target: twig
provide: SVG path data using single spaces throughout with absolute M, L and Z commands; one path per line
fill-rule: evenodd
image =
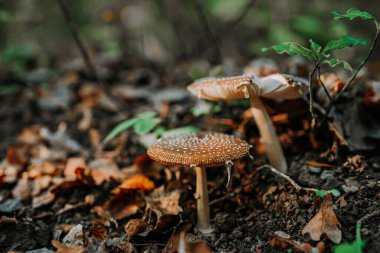
M 212 42 L 213 46 L 214 61 L 219 62 L 220 62 L 221 56 L 220 54 L 221 52 L 220 48 L 219 43 L 213 32 L 205 14 L 202 5 L 197 1 L 199 0 L 192 0 L 191 3 L 192 3 L 200 21 L 202 23 L 205 34 L 209 37 Z
M 313 100 L 313 96 L 312 91 L 313 77 L 315 73 L 319 67 L 321 61 L 319 60 L 315 65 L 313 70 L 309 74 L 309 110 L 311 114 L 312 119 L 311 126 L 312 130 L 315 126 L 316 122 L 315 113 L 314 115 Z
M 218 38 L 222 36 L 223 36 L 224 32 L 227 31 L 230 33 L 247 15 L 251 9 L 252 8 L 261 0 L 250 0 L 243 9 L 242 13 L 228 24 L 226 29 L 222 29 L 224 30 L 217 36 Z
M 84 62 L 89 73 L 98 83 L 99 79 L 95 69 L 90 59 L 87 51 L 80 37 L 76 26 L 72 18 L 71 17 L 66 4 L 64 0 L 57 0 L 59 6 L 67 25 L 76 43 L 80 52 Z
M 331 110 L 341 96 L 347 89 L 355 80 L 356 77 L 359 72 L 367 62 L 370 57 L 373 53 L 376 46 L 379 40 L 380 34 L 380 24 L 377 24 L 377 27 L 376 34 L 370 49 L 368 53 L 357 68 L 356 69 L 349 80 L 344 86 L 341 90 L 334 98 L 327 109 L 325 114 L 322 119 L 320 123 L 321 127 L 327 118 Z
M 319 82 L 322 86 L 327 96 L 330 101 L 330 103 L 332 102 L 332 98 L 327 89 L 325 85 L 321 79 L 320 76 L 320 67 L 318 67 L 317 70 L 317 77 Z
M 275 174 L 279 176 L 287 181 L 298 191 L 303 191 L 315 193 L 318 192 L 318 189 L 312 188 L 303 187 L 296 183 L 295 181 L 285 174 L 279 171 L 273 167 L 269 165 L 266 164 L 261 166 L 256 170 L 268 169 Z

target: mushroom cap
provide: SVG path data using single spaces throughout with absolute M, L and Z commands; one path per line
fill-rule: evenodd
M 213 77 L 203 78 L 196 81 L 191 84 L 187 87 L 188 91 L 199 98 L 211 100 L 230 100 L 241 99 L 247 97 L 244 88 L 251 84 L 253 79 L 254 79 L 254 75 L 241 75 L 239 76 L 227 77 L 217 78 Z
M 148 150 L 148 156 L 159 163 L 172 166 L 176 166 L 187 167 L 191 166 L 208 167 L 222 165 L 229 161 L 237 160 L 247 155 L 249 151 L 250 145 L 246 142 L 234 136 L 220 133 L 208 132 L 202 132 L 198 133 L 181 134 L 172 136 L 164 137 L 156 141 Z
M 249 96 L 248 88 L 250 88 L 253 95 L 257 97 L 262 97 L 274 99 L 293 99 L 301 97 L 308 89 L 308 84 L 307 80 L 302 78 L 284 74 L 273 74 L 260 78 L 254 78 L 254 75 L 243 75 L 231 77 L 219 78 L 206 78 L 196 81 L 188 86 L 188 90 L 199 98 L 211 100 L 233 100 L 237 99 L 248 98 Z
M 283 74 L 273 74 L 262 78 L 258 78 L 252 85 L 254 94 L 258 96 L 273 99 L 295 99 L 300 97 L 308 91 L 308 85 L 309 85 L 307 80 L 303 78 L 291 75 Z

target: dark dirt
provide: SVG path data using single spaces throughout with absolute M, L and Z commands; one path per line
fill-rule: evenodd
M 34 208 L 30 198 L 18 200 L 11 195 L 16 183 L 0 183 L 0 216 L 15 217 L 18 223 L 0 223 L 0 251 L 5 252 L 13 250 L 22 252 L 43 248 L 54 249 L 51 243 L 53 239 L 61 241 L 68 231 L 67 224 L 81 224 L 86 237 L 94 224 L 109 224 L 105 227 L 109 237 L 105 244 L 87 238 L 88 251 L 101 245 L 111 252 L 128 252 L 115 248 L 115 242 L 111 238 L 130 241 L 139 252 L 160 252 L 177 229 L 185 224 L 195 224 L 194 176 L 189 169 L 184 170 L 164 171 L 162 167 L 147 161 L 141 170 L 152 179 L 157 187 L 163 184 L 168 191 L 177 189 L 181 191 L 180 205 L 185 212 L 166 223 L 163 229 L 147 229 L 132 238 L 125 238 L 124 226 L 131 219 L 146 218 L 145 205 L 140 206 L 136 213 L 116 221 L 110 216 L 106 223 L 93 211 L 92 206 L 101 205 L 113 198 L 111 191 L 120 184 L 111 180 L 98 186 L 86 183 L 84 179 L 62 186 L 51 203 Z M 226 188 L 226 173 L 224 168 L 209 168 L 208 175 L 212 217 L 216 235 L 212 238 L 197 236 L 208 242 L 214 252 L 280 252 L 268 243 L 268 239 L 276 231 L 283 231 L 289 234 L 292 239 L 317 245 L 308 236 L 300 234 L 303 228 L 319 209 L 320 198 L 305 192 L 298 192 L 287 182 L 265 169 L 257 170 L 259 166 L 265 164 L 265 157 L 260 150 L 256 128 L 250 120 L 245 127 L 245 138 L 255 145 L 252 152 L 255 157 L 254 161 L 247 159 L 235 163 L 230 186 Z M 268 102 L 271 110 L 277 114 L 288 112 L 289 121 L 277 125 L 290 167 L 288 175 L 302 186 L 325 190 L 338 189 L 343 196 L 335 199 L 335 212 L 340 222 L 344 241 L 354 241 L 356 222 L 365 215 L 380 208 L 380 155 L 375 151 L 361 153 L 350 151 L 346 147 L 338 145 L 338 151 L 331 151 L 333 136 L 327 129 L 323 129 L 317 136 L 318 147 L 314 148 L 310 139 L 310 130 L 305 125 L 308 121 L 307 107 L 302 100 L 287 103 Z M 121 120 L 145 110 L 158 110 L 148 98 L 127 100 L 119 110 L 113 111 L 106 109 L 97 102 L 91 108 L 93 115 L 90 128 L 83 130 L 78 129 L 78 123 L 82 117 L 76 106 L 84 100 L 78 94 L 84 81 L 67 86 L 70 93 L 71 100 L 62 107 L 41 105 L 41 96 L 48 88 L 36 85 L 21 87 L 17 93 L 0 97 L 0 152 L 2 160 L 9 159 L 9 145 L 17 143 L 16 139 L 23 129 L 38 124 L 47 127 L 54 132 L 61 122 L 66 122 L 68 127 L 66 134 L 81 145 L 86 152 L 87 162 L 97 157 L 89 136 L 90 129 L 96 129 L 103 138 L 115 124 Z M 243 104 L 222 104 L 222 111 L 212 115 L 195 118 L 189 112 L 196 100 L 187 98 L 181 101 L 170 103 L 169 115 L 163 121 L 162 125 L 171 128 L 183 126 L 190 124 L 204 130 L 214 130 L 229 133 L 240 133 L 228 125 L 222 124 L 215 119 L 230 118 L 235 122 L 241 122 L 241 115 L 247 107 Z M 146 149 L 140 145 L 133 132 L 129 132 L 122 151 L 114 159 L 120 168 L 132 165 L 137 157 L 145 154 Z M 380 216 L 364 221 L 361 232 L 366 244 L 365 253 L 378 253 L 380 248 Z M 74 205 L 82 202 L 89 193 L 94 195 L 94 204 L 82 205 L 60 213 L 67 203 Z M 358 165 L 344 164 L 348 158 L 359 154 L 363 156 L 362 161 L 363 166 L 359 172 Z M 307 165 L 306 161 L 317 161 L 331 164 L 332 168 Z M 30 162 L 27 158 L 17 176 L 20 180 L 22 172 L 31 169 L 27 166 Z M 324 237 L 326 252 L 330 252 L 334 244 Z M 173 175 L 181 171 L 179 180 L 166 178 L 168 171 Z M 80 155 L 75 151 L 66 153 L 65 158 Z M 182 87 L 190 81 L 179 75 Z M 334 159 L 328 159 L 323 156 L 329 149 Z M 115 149 L 116 144 L 112 143 L 106 148 L 110 151 Z M 154 217 L 149 222 L 154 226 L 156 221 Z M 129 192 L 126 196 L 127 205 L 130 197 Z

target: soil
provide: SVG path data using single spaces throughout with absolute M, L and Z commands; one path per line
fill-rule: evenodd
M 12 152 L 21 153 L 17 165 L 21 168 L 17 173 L 17 181 L 5 182 L 0 175 L 0 217 L 14 217 L 18 222 L 0 222 L 0 252 L 21 251 L 46 252 L 41 249 L 56 251 L 51 240 L 61 242 L 73 225 L 82 224 L 87 252 L 130 252 L 114 241 L 121 240 L 129 242 L 140 252 L 161 252 L 174 234 L 188 224 L 194 225 L 196 220 L 195 203 L 193 196 L 195 179 L 189 168 L 165 168 L 145 158 L 146 148 L 139 143 L 138 135 L 129 130 L 127 135 L 120 135 L 102 150 L 101 154 L 117 150 L 118 143 L 122 143 L 123 149 L 113 158 L 119 169 L 140 165 L 138 172 L 147 175 L 154 183 L 156 189 L 164 185 L 168 193 L 178 189 L 181 193 L 179 205 L 184 210 L 179 215 L 163 220 L 158 216 L 147 217 L 145 197 L 150 195 L 150 191 L 130 191 L 118 199 L 112 191 L 121 183 L 116 180 L 107 180 L 99 186 L 83 175 L 58 187 L 53 201 L 37 207 L 33 205 L 32 200 L 46 191 L 22 199 L 15 197 L 14 191 L 24 172 L 30 171 L 35 144 L 26 144 L 16 139 L 22 131 L 36 125 L 47 127 L 53 134 L 62 122 L 67 123 L 66 136 L 80 144 L 82 151 L 66 150 L 62 158 L 52 162 L 57 166 L 55 174 L 64 179 L 63 171 L 68 157 L 84 157 L 88 164 L 99 156 L 92 143 L 91 131 L 95 130 L 103 138 L 121 120 L 134 116 L 143 111 L 169 109 L 169 113 L 161 112 L 163 126 L 173 128 L 191 125 L 203 130 L 210 130 L 239 134 L 255 146 L 252 150 L 253 161 L 248 158 L 235 162 L 230 185 L 226 188 L 227 174 L 224 167 L 207 168 L 210 195 L 212 223 L 215 229 L 213 237 L 197 235 L 192 228 L 188 229 L 189 235 L 207 242 L 213 252 L 284 252 L 288 249 L 274 248 L 269 242 L 272 235 L 277 231 L 285 231 L 293 240 L 318 245 L 307 234 L 303 235 L 301 231 L 319 210 L 321 198 L 311 193 L 296 190 L 289 182 L 260 166 L 267 162 L 254 123 L 248 120 L 243 132 L 230 124 L 225 124 L 219 119 L 228 119 L 238 124 L 242 121 L 242 114 L 247 108 L 245 103 L 221 103 L 221 111 L 209 115 L 194 117 L 190 112 L 197 99 L 179 98 L 168 103 L 153 103 L 150 98 L 155 92 L 145 97 L 122 98 L 123 102 L 117 110 L 111 110 L 98 101 L 100 87 L 81 76 L 73 83 L 60 84 L 72 73 L 66 73 L 49 80 L 49 87 L 38 84 L 16 85 L 18 90 L 12 94 L 2 95 L 0 101 L 0 156 L 3 161 L 11 160 Z M 355 241 L 356 222 L 367 214 L 380 209 L 380 154 L 375 150 L 363 152 L 351 150 L 341 143 L 325 125 L 320 131 L 313 134 L 308 125 L 308 107 L 301 99 L 289 102 L 266 101 L 272 116 L 287 113 L 287 120 L 275 124 L 284 148 L 289 166 L 288 175 L 301 186 L 324 190 L 338 189 L 342 196 L 334 199 L 334 210 L 341 225 L 343 243 Z M 365 253 L 376 253 L 380 251 L 380 215 L 364 220 L 361 230 L 362 236 L 366 242 Z M 171 77 L 168 70 L 160 70 L 155 75 L 159 84 L 153 90 L 173 87 L 172 83 L 176 83 L 176 88 L 184 88 L 190 81 L 183 72 Z M 95 101 L 89 107 L 92 113 L 92 121 L 87 129 L 79 129 L 78 125 L 83 116 L 78 106 L 90 103 L 88 95 L 84 95 L 83 87 L 94 87 L 92 96 Z M 95 206 L 101 206 L 105 209 L 129 208 L 132 198 L 136 199 L 138 210 L 119 219 L 114 216 L 103 216 L 93 210 Z M 63 84 L 71 100 L 61 106 L 41 100 L 52 96 L 58 86 Z M 131 219 L 144 220 L 148 223 L 135 236 L 127 236 L 124 227 Z M 105 241 L 95 240 L 89 235 L 95 224 L 100 224 L 106 232 Z M 325 244 L 325 252 L 332 252 L 334 245 L 324 234 L 321 239 Z M 135 86 L 140 82 L 149 87 L 149 81 L 143 76 L 133 81 Z M 93 203 L 81 204 L 90 193 L 94 199 Z M 116 80 L 111 80 L 110 90 L 115 95 Z M 49 149 L 55 148 L 53 144 L 43 140 L 44 145 Z M 346 163 L 347 159 L 358 156 L 356 161 Z M 64 210 L 67 204 L 78 205 L 70 209 Z M 111 205 L 104 205 L 112 199 Z M 160 219 L 162 227 L 157 226 Z

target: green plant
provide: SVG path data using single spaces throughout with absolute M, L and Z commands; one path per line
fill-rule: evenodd
M 105 144 L 122 132 L 130 128 L 133 128 L 134 132 L 140 135 L 142 135 L 148 133 L 156 127 L 156 126 L 160 121 L 161 120 L 157 117 L 157 113 L 152 111 L 148 111 L 138 115 L 135 117 L 124 121 L 120 123 L 115 127 L 110 132 L 103 141 L 103 144 Z
M 364 65 L 373 51 L 374 47 L 378 40 L 379 34 L 379 22 L 369 13 L 355 8 L 351 8 L 344 14 L 340 14 L 334 11 L 332 13 L 335 20 L 343 19 L 347 19 L 351 20 L 357 18 L 365 19 L 374 21 L 377 29 L 376 36 L 370 50 L 367 55 L 367 56 L 358 67 L 354 71 L 348 62 L 334 57 L 332 56 L 332 52 L 339 49 L 361 45 L 366 45 L 367 43 L 362 39 L 358 38 L 356 39 L 349 36 L 343 36 L 336 40 L 331 40 L 323 47 L 311 39 L 309 39 L 310 47 L 308 48 L 293 42 L 285 42 L 266 48 L 261 48 L 264 52 L 272 49 L 279 54 L 283 54 L 303 56 L 310 60 L 314 66 L 313 70 L 309 74 L 309 87 L 310 111 L 312 118 L 312 127 L 314 128 L 316 122 L 313 107 L 313 98 L 312 94 L 313 82 L 313 77 L 316 72 L 319 80 L 320 72 L 320 65 L 325 64 L 331 67 L 342 67 L 353 72 L 350 81 L 346 83 L 343 89 L 336 95 L 334 99 L 330 97 L 329 93 L 322 83 L 324 89 L 331 102 L 330 108 L 331 107 L 352 82 L 360 70 Z
M 336 189 L 334 189 L 327 191 L 323 190 L 319 190 L 315 192 L 316 195 L 322 198 L 326 196 L 329 192 L 330 193 L 335 197 L 340 197 L 341 195 L 340 191 Z
M 121 122 L 117 125 L 111 130 L 103 141 L 103 145 L 107 144 L 111 140 L 117 136 L 118 134 L 131 128 L 133 128 L 133 131 L 139 135 L 142 135 L 150 133 L 154 130 L 154 135 L 155 133 L 156 138 L 163 136 L 167 136 L 176 134 L 189 133 L 195 133 L 199 131 L 199 129 L 193 126 L 189 126 L 172 129 L 167 129 L 162 126 L 158 126 L 161 121 L 158 116 L 156 112 L 152 111 L 148 111 L 138 115 L 135 117 Z
M 365 241 L 361 239 L 361 233 L 360 233 L 362 221 L 360 220 L 359 220 L 356 225 L 356 240 L 351 243 L 344 242 L 336 246 L 333 250 L 334 253 L 362 253 L 365 245 Z

